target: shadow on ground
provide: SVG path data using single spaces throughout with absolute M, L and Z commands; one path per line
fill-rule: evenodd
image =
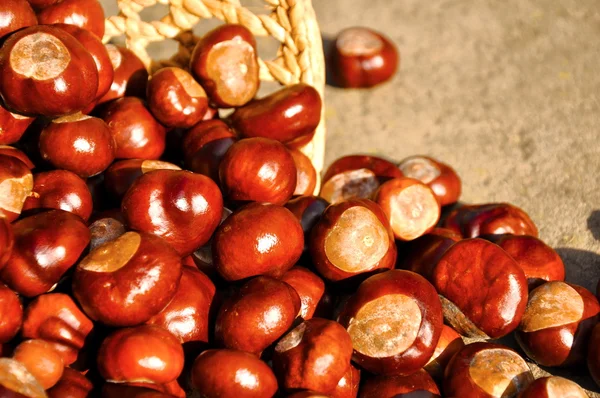
M 600 210 L 594 210 L 590 215 L 587 220 L 587 224 L 588 228 L 589 229 L 596 240 L 600 240 Z

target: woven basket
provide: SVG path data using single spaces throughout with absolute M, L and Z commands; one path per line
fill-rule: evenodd
M 301 82 L 311 85 L 319 91 L 322 97 L 324 93 L 325 73 L 324 59 L 320 32 L 311 0 L 263 0 L 268 13 L 257 15 L 241 4 L 239 0 L 117 0 L 119 15 L 106 18 L 106 32 L 103 41 L 107 42 L 113 37 L 125 35 L 127 45 L 145 64 L 150 71 L 166 66 L 179 66 L 187 69 L 192 50 L 199 38 L 192 34 L 191 29 L 202 19 L 216 18 L 225 22 L 244 25 L 256 36 L 271 36 L 281 43 L 275 60 L 259 60 L 261 81 L 276 81 L 284 85 L 289 85 Z M 323 168 L 325 137 L 324 106 L 320 124 L 311 142 L 302 148 L 303 152 L 308 155 L 319 174 Z M 172 39 L 179 42 L 179 51 L 169 60 L 152 60 L 149 56 L 146 47 L 151 43 L 165 40 Z M 143 21 L 138 13 L 147 8 L 157 4 L 169 5 L 169 14 L 157 21 Z

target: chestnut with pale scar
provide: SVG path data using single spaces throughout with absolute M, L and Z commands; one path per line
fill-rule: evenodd
M 18 396 L 23 396 L 31 398 L 46 398 L 47 396 L 44 389 L 32 374 L 27 369 L 22 363 L 14 359 L 8 358 L 0 358 L 0 392 L 6 393 L 8 396 L 12 396 L 11 392 Z
M 333 176 L 323 184 L 319 195 L 332 204 L 341 202 L 341 201 L 353 198 L 368 198 L 376 191 L 379 186 L 379 182 L 374 172 L 365 168 L 347 171 Z
M 67 48 L 59 39 L 52 35 L 41 32 L 36 32 L 21 38 L 14 46 L 10 54 L 10 64 L 14 71 L 28 78 L 32 78 L 38 80 L 48 80 L 58 77 L 67 67 L 71 60 L 71 56 Z
M 406 177 L 413 178 L 421 181 L 426 184 L 430 183 L 438 177 L 441 173 L 440 169 L 429 159 L 421 156 L 415 156 L 406 159 L 399 164 L 399 168 Z
M 113 241 L 107 243 L 92 251 L 84 260 L 80 262 L 79 267 L 87 271 L 94 272 L 114 272 L 125 266 L 137 252 L 141 242 L 141 237 L 139 233 L 133 232 L 127 232 Z
M 472 359 L 469 369 L 469 374 L 474 383 L 493 397 L 506 397 L 515 395 L 532 381 L 532 376 L 526 362 L 515 352 L 499 348 L 490 348 L 476 353 Z
M 533 332 L 543 329 L 566 325 L 580 320 L 584 311 L 584 303 L 580 294 L 566 283 L 556 282 L 549 282 L 535 289 L 530 296 L 525 313 L 521 321 L 520 328 L 523 332 Z
M 336 45 L 340 52 L 346 55 L 354 56 L 365 55 L 372 55 L 381 50 L 383 46 L 383 42 L 376 34 L 365 28 L 356 27 L 344 30 L 338 37 L 337 40 Z

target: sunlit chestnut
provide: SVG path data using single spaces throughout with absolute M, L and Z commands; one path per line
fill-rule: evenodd
M 69 365 L 76 361 L 79 351 L 83 348 L 86 339 L 93 327 L 92 321 L 80 310 L 70 296 L 60 293 L 50 293 L 38 297 L 28 305 L 25 311 L 22 335 L 27 338 L 42 339 L 51 345 L 60 355 L 65 365 Z
M 78 264 L 73 276 L 73 294 L 87 315 L 94 320 L 113 326 L 132 326 L 148 321 L 151 317 L 159 313 L 174 297 L 181 275 L 181 259 L 175 250 L 159 237 L 149 234 L 133 232 L 127 232 L 116 239 L 96 248 Z
M 598 386 L 600 386 L 600 324 L 597 324 L 592 331 L 589 338 L 587 360 L 587 366 L 590 374 Z
M 325 285 L 322 279 L 314 273 L 303 267 L 295 266 L 284 274 L 281 278 L 281 280 L 287 283 L 295 289 L 299 296 L 301 301 L 301 305 L 300 316 L 305 320 L 311 319 L 313 316 L 325 292 Z
M 321 218 L 313 228 L 310 238 L 309 248 L 316 269 L 322 276 L 331 281 L 338 281 L 373 271 L 394 268 L 397 252 L 393 234 L 384 212 L 377 204 L 371 201 L 362 199 L 353 199 L 330 206 L 326 209 Z
M 192 72 L 207 92 L 212 102 L 221 107 L 227 108 L 243 106 L 254 98 L 260 84 L 258 58 L 255 39 L 252 33 L 245 26 L 233 24 L 226 24 L 216 28 L 205 34 L 195 47 L 190 60 L 190 68 Z
M 0 218 L 0 269 L 2 269 L 9 259 L 12 253 L 13 248 L 14 244 L 14 235 L 12 231 L 12 227 L 9 221 L 5 218 Z
M 33 177 L 29 168 L 20 159 L 10 156 L 4 155 L 0 155 L 0 217 L 4 218 L 9 222 L 16 220 L 20 214 L 27 197 L 31 194 L 33 187 Z
M 288 390 L 306 389 L 326 393 L 333 390 L 349 368 L 352 354 L 352 341 L 347 331 L 339 323 L 321 318 L 313 318 L 303 322 L 290 331 L 277 343 L 273 356 L 273 368 L 280 382 L 280 387 Z
M 534 381 L 534 377 L 525 361 L 513 350 L 508 347 L 498 344 L 478 342 L 467 345 L 454 356 L 446 368 L 443 390 L 446 396 L 463 397 L 498 398 L 505 397 L 514 397 L 524 390 Z
M 98 100 L 98 105 L 109 101 L 127 96 L 132 96 L 144 98 L 146 94 L 146 88 L 149 75 L 145 66 L 135 53 L 129 49 L 111 44 L 106 44 L 105 46 L 109 56 L 112 65 L 114 78 L 109 90 L 103 97 Z
M 87 398 L 93 389 L 93 385 L 89 379 L 81 373 L 73 369 L 66 367 L 63 372 L 63 374 L 59 381 L 50 389 L 47 392 L 49 398 Z
M 35 167 L 35 166 L 29 157 L 22 151 L 12 146 L 0 145 L 0 155 L 4 155 L 16 158 L 22 162 L 32 171 Z
M 60 210 L 50 210 L 21 219 L 13 224 L 15 243 L 11 257 L 7 264 L 0 272 L 0 278 L 10 287 L 17 292 L 27 297 L 33 297 L 48 292 L 77 261 L 90 242 L 90 234 L 88 228 L 81 218 L 71 213 Z
M 221 276 L 228 281 L 234 281 L 257 275 L 267 275 L 279 277 L 291 268 L 301 256 L 304 244 L 303 232 L 299 222 L 290 211 L 283 207 L 272 204 L 252 203 L 243 207 L 231 215 L 217 228 L 213 240 L 212 252 L 214 265 Z
M 3 0 L 0 6 L 0 38 L 5 36 L 22 28 L 34 25 L 37 25 L 37 18 L 35 13 L 30 4 L 27 0 Z
M 0 395 L 9 398 L 46 398 L 47 396 L 40 382 L 30 372 L 25 365 L 17 360 L 9 358 L 0 358 Z
M 305 238 L 305 251 L 308 250 L 309 239 L 311 230 L 321 217 L 326 208 L 330 205 L 328 202 L 322 198 L 317 196 L 301 196 L 288 201 L 285 205 L 297 218 L 300 222 L 304 232 Z
M 62 29 L 46 25 L 30 26 L 14 33 L 5 41 L 0 50 L 0 94 L 8 110 L 26 115 L 39 115 L 54 117 L 75 113 L 85 108 L 94 100 L 98 87 L 98 72 L 93 58 L 80 42 Z
M 421 369 L 409 375 L 397 375 L 379 376 L 367 378 L 361 388 L 359 398 L 398 398 L 406 397 L 439 398 L 441 394 L 435 382 L 428 373 Z
M 299 313 L 301 306 L 300 298 L 294 289 L 286 283 L 267 276 L 259 276 L 244 284 L 235 295 L 224 302 L 220 309 L 216 320 L 215 331 L 215 337 L 218 342 L 227 348 L 235 349 L 257 354 L 261 352 L 280 337 L 289 329 Z
M 72 172 L 65 170 L 54 170 L 51 171 L 34 174 L 34 184 L 32 193 L 25 202 L 23 210 L 42 208 L 47 209 L 59 209 L 70 212 L 80 217 L 86 222 L 91 215 L 93 206 L 91 194 L 84 180 Z
M 332 204 L 355 198 L 363 198 L 368 199 L 372 197 L 382 183 L 390 179 L 403 177 L 402 172 L 392 163 L 379 157 L 362 155 L 352 155 L 340 158 L 330 165 L 324 174 L 323 181 L 319 195 Z
M 27 340 L 19 344 L 15 349 L 13 354 L 13 358 L 24 364 L 29 371 L 40 383 L 44 389 L 48 389 L 55 385 L 61 377 L 64 369 L 64 363 L 59 353 L 55 351 L 51 345 L 43 340 L 31 339 L 33 340 Z
M 434 352 L 433 354 L 424 368 L 434 379 L 439 380 L 443 378 L 445 368 L 450 360 L 454 355 L 457 352 L 464 347 L 464 343 L 460 335 L 450 327 L 446 325 L 443 325 L 442 331 Z
M 358 395 L 361 378 L 361 373 L 359 369 L 355 367 L 351 364 L 349 368 L 344 375 L 339 381 L 335 389 L 327 394 L 332 398 L 356 398 Z
M 527 214 L 521 209 L 513 205 L 506 203 L 489 203 L 491 204 L 472 205 L 464 206 L 454 210 L 449 214 L 444 223 L 445 228 L 450 229 L 460 234 L 465 238 L 473 238 L 482 235 L 490 235 L 505 234 L 538 236 L 538 231 L 536 226 Z
M 433 286 L 417 273 L 401 270 L 393 270 L 374 275 L 362 282 L 357 290 L 344 305 L 338 320 L 348 331 L 352 340 L 354 351 L 353 359 L 358 365 L 372 373 L 407 375 L 416 371 L 425 365 L 433 354 L 442 330 L 442 308 Z
M 420 237 L 404 245 L 399 248 L 397 267 L 415 272 L 425 277 L 426 279 L 431 280 L 433 270 L 444 253 L 455 243 L 461 239 L 460 235 L 455 235 L 451 231 L 438 228 L 434 228 L 431 232 Z
M 317 173 L 310 159 L 302 151 L 295 149 L 291 149 L 290 152 L 294 160 L 297 172 L 297 181 L 295 190 L 293 194 L 294 196 L 305 195 L 312 195 L 315 190 L 317 182 Z
M 364 88 L 371 87 L 391 79 L 398 67 L 400 60 L 398 52 L 394 44 L 382 34 L 374 30 L 364 27 L 351 27 L 340 32 L 335 39 L 330 59 L 330 67 L 335 81 L 339 86 L 347 88 Z
M 312 136 L 320 121 L 322 104 L 321 97 L 316 89 L 306 84 L 300 83 L 285 87 L 261 99 L 255 100 L 236 110 L 231 116 L 231 123 L 235 130 L 243 137 L 262 137 L 277 140 L 286 144 Z
M 221 186 L 225 197 L 232 201 L 241 202 L 253 201 L 274 203 L 283 205 L 291 198 L 296 188 L 297 176 L 296 167 L 292 156 L 284 145 L 274 140 L 263 138 L 247 138 L 234 143 L 225 154 L 220 164 L 219 171 Z
M 440 205 L 432 189 L 418 180 L 410 178 L 396 178 L 386 182 L 381 185 L 374 195 L 374 201 L 379 204 L 387 216 L 393 231 L 396 239 L 403 241 L 411 241 L 425 234 L 433 229 L 437 223 L 440 217 L 441 211 Z
M 169 332 L 160 327 L 152 325 L 143 325 L 131 328 L 119 329 L 108 336 L 103 342 L 98 353 L 97 363 L 99 372 L 106 381 L 113 382 L 136 382 L 141 381 L 159 384 L 168 383 L 176 379 L 182 373 L 184 362 L 183 349 L 178 339 Z
M 34 120 L 34 118 L 24 116 L 14 113 L 12 113 L 0 104 L 0 145 L 17 143 L 28 127 Z
M 23 320 L 23 308 L 20 300 L 16 293 L 0 282 L 0 345 L 9 342 L 18 333 L 21 328 Z
M 527 304 L 527 280 L 523 271 L 508 254 L 496 245 L 484 240 L 476 238 L 463 240 L 456 243 L 445 252 L 433 270 L 432 281 L 438 292 L 444 308 L 444 320 L 463 336 L 497 339 L 513 331 L 519 325 Z M 466 272 L 470 277 L 464 277 Z
M 90 250 L 96 249 L 95 248 L 115 239 L 127 232 L 124 219 L 120 210 L 113 210 L 115 211 L 110 211 L 99 213 L 91 220 L 89 227 L 91 236 L 90 245 Z
M 542 366 L 570 366 L 582 363 L 586 358 L 588 340 L 593 328 L 597 322 L 600 306 L 595 296 L 583 287 L 559 281 L 545 283 L 531 291 L 527 307 L 515 336 L 517 341 L 527 356 Z
M 103 39 L 105 28 L 105 17 L 103 8 L 98 0 L 63 0 L 53 5 L 45 7 L 37 13 L 39 24 L 56 24 L 60 23 L 76 25 L 77 26 L 91 32 L 96 35 L 99 39 Z
M 191 378 L 194 388 L 201 396 L 210 397 L 225 397 L 268 398 L 274 396 L 277 390 L 277 381 L 270 367 L 254 355 L 241 351 L 226 349 L 206 350 L 197 357 L 191 371 Z
M 157 160 L 130 159 L 114 162 L 104 173 L 104 184 L 107 191 L 111 193 L 120 201 L 134 181 L 144 174 L 156 170 L 182 170 L 179 166 L 171 163 Z
M 455 203 L 459 200 L 461 193 L 461 181 L 458 175 L 454 169 L 448 165 L 430 157 L 417 155 L 409 157 L 399 162 L 398 167 L 406 177 L 417 179 L 431 188 L 435 194 L 441 206 L 444 206 Z
M 536 380 L 527 387 L 519 396 L 519 398 L 560 398 L 564 397 L 573 398 L 587 398 L 588 396 L 584 390 L 576 383 L 563 377 L 553 376 L 548 377 L 543 377 Z

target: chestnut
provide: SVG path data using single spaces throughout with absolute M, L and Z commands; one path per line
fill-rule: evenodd
M 304 232 L 305 240 L 305 251 L 308 250 L 309 237 L 313 227 L 318 221 L 329 204 L 327 201 L 320 197 L 316 196 L 301 196 L 291 200 L 286 203 L 285 207 L 293 213 L 300 222 Z
M 0 345 L 9 342 L 20 331 L 23 321 L 23 308 L 20 300 L 16 293 L 0 282 Z
M 552 376 L 550 377 L 543 377 L 536 380 L 527 387 L 519 396 L 519 398 L 560 398 L 564 397 L 575 398 L 587 398 L 588 396 L 582 388 L 574 382 L 565 378 L 556 376 Z
M 368 88 L 384 82 L 392 78 L 396 71 L 400 62 L 398 52 L 394 44 L 382 34 L 374 30 L 364 27 L 351 27 L 340 32 L 335 39 L 330 57 L 331 67 L 335 81 L 340 86 L 346 88 Z
M 461 194 L 461 181 L 457 173 L 452 167 L 433 158 L 425 156 L 418 155 L 409 157 L 399 162 L 398 167 L 406 177 L 417 179 L 431 188 L 435 194 L 441 206 L 446 206 L 458 202 Z
M 242 107 L 235 110 L 230 119 L 234 129 L 244 138 L 257 137 L 262 137 L 276 140 L 286 144 L 296 141 L 310 139 L 320 122 L 322 106 L 321 96 L 316 89 L 304 83 L 300 83 L 285 87 L 261 99 L 254 100 Z
M 12 113 L 0 104 L 0 145 L 7 144 L 12 144 L 18 142 L 29 126 L 34 120 L 34 118 L 24 116 L 14 113 Z
M 567 366 L 580 364 L 584 361 L 586 353 L 588 340 L 593 328 L 597 322 L 600 305 L 594 295 L 582 287 L 559 281 L 545 283 L 531 291 L 527 307 L 515 336 L 517 341 L 527 356 L 542 366 Z
M 265 138 L 247 138 L 234 143 L 225 154 L 221 161 L 219 168 L 219 175 L 223 194 L 231 201 L 243 202 L 248 201 L 267 202 L 283 205 L 291 198 L 296 188 L 297 170 L 292 156 L 282 143 Z
M 347 331 L 339 323 L 321 318 L 312 318 L 301 323 L 279 340 L 275 348 L 273 356 L 273 368 L 279 379 L 281 387 L 288 390 L 306 389 L 326 393 L 335 389 L 339 381 L 349 368 L 352 354 L 352 341 Z
M 0 269 L 2 269 L 9 259 L 12 253 L 13 248 L 14 244 L 14 235 L 12 231 L 12 227 L 6 218 L 0 218 Z
M 90 242 L 90 234 L 88 228 L 81 218 L 71 213 L 60 210 L 50 210 L 21 219 L 13 224 L 15 243 L 11 258 L 7 264 L 0 272 L 0 278 L 10 287 L 17 292 L 27 297 L 34 297 L 49 291 L 77 261 Z
M 446 396 L 484 398 L 514 397 L 524 390 L 534 381 L 534 377 L 525 361 L 513 350 L 508 347 L 498 344 L 477 342 L 465 346 L 452 358 L 445 371 L 443 391 Z
M 97 218 L 90 223 L 89 227 L 91 236 L 90 245 L 90 251 L 102 245 L 115 239 L 127 232 L 124 219 L 119 209 L 113 212 L 106 212 L 97 214 Z
M 407 375 L 415 372 L 426 364 L 433 354 L 441 333 L 443 320 L 441 304 L 433 286 L 421 276 L 413 272 L 402 270 L 391 270 L 370 277 L 360 284 L 357 290 L 344 305 L 338 319 L 351 335 L 354 351 L 353 360 L 364 369 L 374 374 L 388 374 Z
M 443 378 L 445 368 L 450 360 L 458 351 L 464 347 L 464 343 L 460 335 L 450 327 L 446 325 L 443 325 L 442 331 L 434 352 L 429 361 L 424 367 L 424 370 L 428 372 L 434 379 L 439 380 Z
M 30 372 L 25 365 L 15 359 L 7 358 L 0 358 L 0 395 L 9 398 L 46 398 L 47 396 L 39 381 Z
M 300 315 L 304 320 L 308 320 L 312 318 L 325 292 L 325 284 L 321 278 L 307 269 L 299 266 L 295 266 L 285 273 L 281 278 L 282 281 L 287 283 L 295 289 L 299 296 L 301 301 L 301 306 Z
M 359 387 L 361 379 L 361 374 L 360 370 L 355 367 L 351 364 L 349 368 L 344 375 L 339 381 L 335 389 L 327 394 L 332 398 L 356 398 L 359 391 Z
M 431 280 L 433 271 L 435 266 L 447 250 L 458 241 L 462 237 L 454 235 L 451 231 L 438 228 L 434 228 L 431 232 L 420 237 L 400 247 L 398 257 L 398 268 L 410 270 L 424 276 L 426 279 Z
M 103 8 L 98 0 L 63 0 L 58 3 L 45 7 L 37 13 L 39 23 L 48 25 L 62 23 L 75 25 L 92 33 L 102 40 L 105 30 L 105 17 Z
M 290 211 L 278 205 L 262 203 L 251 203 L 237 210 L 218 227 L 213 238 L 212 252 L 214 265 L 221 276 L 228 281 L 235 281 L 258 275 L 268 275 L 276 277 L 280 277 L 291 268 L 301 256 L 304 244 L 303 232 L 299 222 Z
M 63 374 L 59 381 L 50 389 L 47 392 L 49 398 L 87 398 L 93 388 L 91 381 L 81 373 L 73 369 L 66 367 L 64 369 Z
M 421 369 L 409 375 L 395 375 L 379 376 L 368 378 L 362 385 L 359 396 L 361 398 L 399 398 L 406 397 L 439 398 L 441 394 L 435 382 L 427 372 Z
M 19 160 L 25 164 L 28 169 L 33 170 L 35 166 L 28 156 L 22 151 L 14 147 L 5 145 L 0 145 L 0 155 L 4 155 L 15 158 Z
M 80 350 L 84 347 L 86 339 L 93 328 L 93 323 L 77 306 L 70 296 L 60 293 L 52 293 L 39 296 L 28 305 L 25 311 L 22 333 L 23 337 L 44 340 L 60 355 L 65 365 L 70 365 L 76 361 Z
M 527 214 L 521 209 L 513 205 L 506 203 L 489 203 L 491 204 L 471 205 L 464 206 L 454 210 L 449 214 L 444 223 L 445 228 L 451 229 L 465 238 L 473 238 L 478 236 L 504 234 L 538 236 L 538 231 L 536 226 Z
M 162 310 L 174 297 L 181 275 L 181 259 L 175 250 L 159 237 L 147 233 L 127 232 L 116 239 L 96 248 L 77 265 L 73 277 L 73 294 L 87 315 L 94 320 L 113 326 L 133 326 L 147 321 Z
M 27 0 L 3 0 L 0 6 L 0 38 L 5 36 L 22 28 L 35 25 L 38 23 L 36 15 L 31 6 Z
M 380 270 L 394 268 L 397 252 L 393 234 L 384 212 L 377 204 L 369 200 L 361 199 L 354 199 L 329 206 L 321 218 L 313 228 L 310 238 L 309 247 L 315 268 L 322 276 L 331 281 L 339 281 L 362 274 Z
M 19 344 L 15 349 L 12 357 L 23 364 L 40 383 L 44 389 L 48 389 L 55 385 L 62 376 L 64 368 L 64 363 L 59 353 L 55 351 L 51 345 L 43 340 L 27 340 Z
M 425 234 L 433 229 L 439 220 L 441 212 L 440 205 L 432 189 L 418 180 L 410 178 L 396 178 L 386 182 L 381 185 L 374 195 L 374 201 L 379 204 L 387 216 L 395 236 L 396 240 L 407 241 L 411 241 Z
M 236 294 L 224 302 L 218 313 L 215 326 L 215 339 L 225 347 L 245 351 L 259 355 L 266 348 L 278 339 L 291 327 L 299 312 L 301 307 L 300 299 L 294 288 L 286 283 L 267 276 L 258 276 L 242 286 Z
M 180 68 L 172 67 L 169 67 L 160 69 L 152 75 L 147 85 L 147 99 L 149 108 L 158 121 L 167 127 L 190 128 L 202 120 L 208 108 L 208 101 L 205 90 L 194 79 L 188 72 Z
M 194 389 L 199 392 L 201 396 L 210 397 L 223 397 L 266 398 L 273 397 L 277 391 L 277 380 L 268 365 L 255 356 L 246 352 L 228 349 L 213 349 L 205 351 L 195 359 L 191 372 L 191 379 Z
M 134 181 L 144 174 L 156 170 L 182 170 L 179 166 L 171 163 L 158 160 L 130 159 L 114 162 L 104 173 L 104 184 L 107 191 L 111 193 L 117 198 L 121 200 Z
M 27 0 L 28 2 L 34 9 L 39 10 L 44 8 L 58 3 L 62 1 L 63 0 Z
M 318 392 L 307 390 L 303 391 L 300 391 L 286 396 L 286 398 L 330 398 L 329 395 L 324 395 Z
M 159 384 L 168 383 L 178 378 L 183 369 L 184 361 L 183 349 L 178 339 L 169 332 L 160 327 L 152 325 L 144 325 L 130 328 L 120 329 L 112 333 L 102 342 L 97 359 L 98 371 L 103 378 L 110 382 L 137 382 L 141 381 Z
M 146 323 L 162 327 L 170 332 L 183 343 L 192 341 L 208 343 L 209 339 L 209 317 L 215 295 L 216 289 L 211 280 L 204 274 L 196 269 L 189 267 L 183 267 L 181 279 L 175 295 L 169 304 L 160 312 L 152 318 Z
M 144 98 L 146 94 L 146 88 L 149 75 L 145 66 L 139 58 L 129 49 L 111 44 L 105 44 L 113 70 L 113 80 L 109 90 L 105 95 L 98 100 L 98 105 L 112 100 L 129 96 Z
M 84 109 L 94 100 L 98 87 L 98 72 L 93 58 L 80 42 L 62 29 L 46 25 L 39 25 L 22 29 L 9 36 L 0 49 L 0 94 L 8 110 L 28 116 L 39 115 L 50 117 L 56 117 L 75 113 Z
M 390 179 L 403 177 L 401 171 L 392 163 L 379 157 L 362 155 L 352 155 L 343 157 L 332 163 L 324 174 L 323 181 L 319 195 L 329 202 L 335 204 L 345 200 L 360 198 L 370 199 L 382 183 Z
M 20 214 L 27 197 L 31 194 L 33 187 L 33 176 L 28 166 L 16 157 L 0 154 L 0 218 L 4 218 L 9 222 L 16 220 Z
M 587 366 L 590 374 L 597 385 L 600 386 L 600 324 L 596 324 L 590 335 L 589 339 L 587 359 Z
M 101 114 L 102 119 L 106 122 L 112 134 L 116 144 L 116 158 L 120 159 L 124 158 L 157 159 L 162 155 L 165 149 L 165 138 L 166 130 L 152 115 L 142 100 L 136 97 L 125 97 L 108 104 Z
M 74 214 L 87 221 L 91 215 L 93 206 L 91 194 L 85 181 L 72 172 L 65 170 L 54 170 L 51 171 L 34 174 L 33 179 L 34 183 L 32 193 L 26 200 L 23 207 L 23 210 L 42 208 L 47 209 L 60 209 Z
M 133 183 L 122 200 L 121 210 L 128 226 L 132 229 L 150 233 L 160 236 L 176 250 L 182 256 L 187 256 L 208 241 L 220 222 L 223 209 L 223 200 L 218 187 L 211 179 L 205 176 L 187 171 L 167 170 L 157 170 L 150 173 L 144 174 Z
M 258 58 L 255 39 L 252 33 L 245 26 L 234 24 L 225 24 L 214 29 L 204 35 L 194 48 L 190 62 L 190 69 L 195 77 L 205 89 L 213 103 L 220 107 L 227 108 L 243 106 L 254 98 L 260 85 Z
M 143 386 L 137 385 L 140 383 L 113 383 L 109 382 L 104 384 L 101 395 L 102 398 L 119 398 L 123 397 L 132 398 L 174 398 L 171 394 L 156 390 L 161 385 L 150 383 L 144 383 Z
M 303 153 L 299 150 L 295 149 L 291 149 L 290 152 L 293 158 L 297 172 L 296 186 L 293 196 L 308 195 L 312 195 L 315 190 L 317 182 L 317 173 L 310 159 Z

